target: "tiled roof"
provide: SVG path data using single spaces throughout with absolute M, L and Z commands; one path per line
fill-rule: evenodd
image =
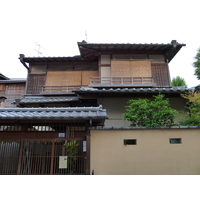
M 108 118 L 107 115 L 106 110 L 101 108 L 103 107 L 101 106 L 97 107 L 72 107 L 52 108 L 0 108 L 0 119 L 11 119 L 9 120 L 16 119 L 23 119 L 27 120 L 32 119 L 42 119 L 49 120 L 53 119 L 58 120 L 56 119 L 62 120 L 83 119 L 104 119 Z
M 9 80 L 9 78 L 0 73 L 0 80 Z
M 64 57 L 59 56 L 61 57 L 54 57 L 56 56 L 52 57 L 24 57 L 23 60 L 28 63 L 33 62 L 47 62 L 45 61 L 52 62 L 62 62 L 77 61 L 82 61 L 82 59 L 80 55 L 75 55 L 77 56 L 67 57 L 62 56 Z
M 190 88 L 180 87 L 162 88 L 100 88 L 102 89 L 96 88 L 86 87 L 82 87 L 78 90 L 74 90 L 74 92 L 79 93 L 113 93 L 182 93 L 192 91 L 192 89 Z
M 26 82 L 26 78 L 11 78 L 13 79 L 5 80 L 0 80 L 0 83 L 25 83 Z
M 91 57 L 93 61 L 94 60 L 98 58 L 98 52 L 103 51 L 112 51 L 113 53 L 119 51 L 125 51 L 133 52 L 138 51 L 136 52 L 148 51 L 152 52 L 153 51 L 164 53 L 169 62 L 173 59 L 173 58 L 183 46 L 187 46 L 185 44 L 181 44 L 176 41 L 177 40 L 172 40 L 171 43 L 163 44 L 162 42 L 161 44 L 155 43 L 125 43 L 88 43 L 84 41 L 80 42 L 77 43 L 81 55 L 78 55 L 71 57 L 26 57 L 22 54 L 20 54 L 20 58 L 19 59 L 23 62 L 31 63 L 32 62 L 47 62 L 45 61 L 52 62 L 65 62 L 72 61 L 70 62 L 77 61 L 84 61 L 84 58 L 86 60 Z
M 82 41 L 83 42 L 78 42 L 78 46 L 82 45 L 89 46 L 104 46 L 108 45 L 113 46 L 113 45 L 120 46 L 124 46 L 124 45 L 128 46 L 132 45 L 133 46 L 169 46 L 173 45 L 173 43 L 174 41 L 176 45 L 185 46 L 186 46 L 186 44 L 180 43 L 179 43 L 175 40 L 170 41 L 172 42 L 166 43 L 93 43 Z
M 67 96 L 51 97 L 43 97 L 45 96 L 38 97 L 28 96 L 24 96 L 26 97 L 21 98 L 19 103 L 22 104 L 37 103 L 49 103 L 64 102 L 74 101 L 78 101 L 78 97 L 73 96 L 69 96 L 65 97 Z
M 79 51 L 80 51 L 82 57 L 85 58 L 91 57 L 95 57 L 95 55 L 98 55 L 97 52 L 106 51 L 113 52 L 124 51 L 126 52 L 127 51 L 131 53 L 131 51 L 134 52 L 159 52 L 166 55 L 165 56 L 169 63 L 173 58 L 183 46 L 187 46 L 185 44 L 181 44 L 176 41 L 177 40 L 172 40 L 171 43 L 164 44 L 152 43 L 146 44 L 148 43 L 142 43 L 144 44 L 138 43 L 92 43 L 88 43 L 84 41 L 80 42 L 78 42 Z

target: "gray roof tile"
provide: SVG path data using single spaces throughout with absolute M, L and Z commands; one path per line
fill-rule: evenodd
M 19 103 L 22 104 L 37 103 L 49 103 L 64 102 L 74 101 L 78 101 L 78 97 L 73 96 L 69 96 L 65 97 L 67 96 L 53 97 L 47 97 L 43 96 L 39 97 L 30 96 L 26 96 L 22 98 L 21 98 Z
M 160 93 L 158 92 L 165 93 L 179 93 L 188 92 L 194 90 L 191 88 L 178 87 L 164 88 L 100 88 L 102 89 L 87 87 L 82 87 L 78 90 L 74 90 L 75 93 L 89 93 L 87 92 L 94 93 L 154 93 L 152 92 Z
M 73 119 L 104 119 L 108 118 L 108 117 L 106 112 L 107 111 L 100 106 L 98 107 L 72 107 L 52 108 L 0 108 L 0 119 L 66 119 L 64 120 Z
M 0 80 L 0 83 L 8 83 L 6 84 L 13 83 L 25 83 L 26 82 L 26 78 L 11 78 L 13 79 L 4 80 Z

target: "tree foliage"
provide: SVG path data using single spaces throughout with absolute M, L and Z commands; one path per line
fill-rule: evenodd
M 76 140 L 71 140 L 73 141 L 70 141 L 65 145 L 66 149 L 66 154 L 68 157 L 68 161 L 67 163 L 68 167 L 67 167 L 69 172 L 71 173 L 69 174 L 74 174 L 76 169 L 76 164 L 78 152 L 78 146 L 79 146 Z
M 173 124 L 174 123 L 174 119 L 177 113 L 177 111 L 171 108 L 168 99 L 164 99 L 163 100 L 164 96 L 163 94 L 158 94 L 160 95 L 154 96 L 154 100 L 150 101 L 149 99 L 141 99 L 135 100 L 133 99 L 128 101 L 129 106 L 126 106 L 126 113 L 124 113 L 124 119 L 125 119 L 131 122 L 131 126 L 143 126 L 147 127 L 160 126 L 169 126 Z
M 186 82 L 185 82 L 184 78 L 179 77 L 181 76 L 176 76 L 178 77 L 173 78 L 171 83 L 173 87 L 182 86 L 187 86 Z
M 197 53 L 195 57 L 195 63 L 194 61 L 193 65 L 195 69 L 195 73 L 193 74 L 197 76 L 198 77 L 196 78 L 200 80 L 200 47 L 197 51 Z
M 69 142 L 66 144 L 66 155 L 69 156 L 77 156 L 78 152 L 78 145 L 76 140 L 73 140 Z
M 186 107 L 188 109 L 188 113 L 185 119 L 181 122 L 180 123 L 180 124 L 185 125 L 200 125 L 200 93 L 194 92 L 190 92 L 192 93 L 182 94 L 181 95 L 182 97 L 186 99 L 188 99 L 188 101 Z

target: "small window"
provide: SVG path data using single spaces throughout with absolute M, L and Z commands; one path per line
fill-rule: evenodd
M 136 139 L 124 139 L 124 145 L 136 145 Z
M 180 144 L 181 142 L 181 138 L 170 138 L 169 140 L 170 144 Z

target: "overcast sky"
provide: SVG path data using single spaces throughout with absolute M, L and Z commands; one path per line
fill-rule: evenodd
M 199 0 L 170 0 L 166 1 L 158 0 L 125 0 L 121 1 L 111 0 L 103 0 L 99 1 L 91 0 L 58 0 L 54 1 L 48 0 L 7 0 L 0 3 L 0 24 L 1 28 L 0 41 L 0 54 L 1 58 L 0 69 L 0 73 L 10 78 L 26 78 L 27 74 L 26 68 L 21 64 L 18 58 L 20 53 L 26 56 L 38 56 L 36 43 L 38 43 L 44 48 L 40 48 L 41 56 L 70 56 L 79 55 L 79 51 L 77 45 L 78 41 L 86 40 L 91 43 L 169 43 L 174 40 L 187 45 L 183 47 L 169 64 L 171 78 L 178 76 L 183 77 L 189 87 L 198 85 L 200 82 L 194 75 L 194 69 L 192 65 L 194 58 L 200 45 L 199 4 Z

